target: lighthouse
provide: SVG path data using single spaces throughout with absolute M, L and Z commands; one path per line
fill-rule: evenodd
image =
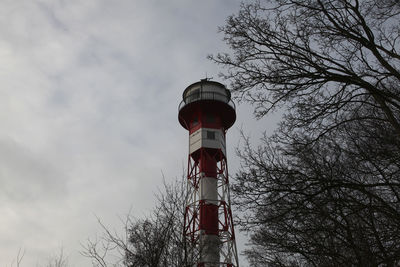
M 226 144 L 226 132 L 234 123 L 236 119 L 235 105 L 232 101 L 230 92 L 223 84 L 205 79 L 188 86 L 183 93 L 183 99 L 179 106 L 179 113 L 178 118 L 180 123 L 189 133 L 189 150 L 187 172 L 187 194 L 185 208 L 184 227 L 183 232 L 186 244 L 186 256 L 190 265 L 200 267 L 239 267 L 230 199 Z

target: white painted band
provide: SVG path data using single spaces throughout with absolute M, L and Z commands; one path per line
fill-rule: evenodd
M 207 204 L 212 204 L 217 205 L 218 203 L 218 193 L 217 180 L 216 178 L 208 177 L 202 177 L 200 180 L 200 191 L 199 189 L 200 195 L 200 200 L 205 200 L 206 205 Z
M 218 263 L 220 259 L 220 257 L 219 253 L 221 244 L 220 241 L 219 236 L 215 235 L 201 235 L 200 237 L 200 241 L 201 257 L 200 261 L 206 263 Z

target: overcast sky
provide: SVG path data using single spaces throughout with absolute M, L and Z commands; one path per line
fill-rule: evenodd
M 141 217 L 155 205 L 154 193 L 162 186 L 162 174 L 170 181 L 181 175 L 187 159 L 187 133 L 177 122 L 177 107 L 185 87 L 207 76 L 224 83 L 217 75 L 222 69 L 205 58 L 208 54 L 225 51 L 226 47 L 217 28 L 223 25 L 227 16 L 238 11 L 240 2 L 235 0 L 210 0 L 198 1 L 176 0 L 1 0 L 0 5 L 0 253 L 0 266 L 9 266 L 20 248 L 26 250 L 22 266 L 28 267 L 43 263 L 63 246 L 71 267 L 90 266 L 89 261 L 80 255 L 81 243 L 99 233 L 96 215 L 110 228 L 117 229 L 122 226 L 118 217 L 127 214 L 131 207 L 134 216 Z M 268 120 L 255 122 L 248 107 L 238 106 L 238 121 L 228 134 L 228 158 L 232 174 L 238 163 L 234 150 L 239 141 L 239 127 L 251 131 L 263 122 L 259 129 L 266 128 Z

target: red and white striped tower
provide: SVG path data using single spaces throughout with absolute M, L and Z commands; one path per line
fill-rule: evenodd
M 231 100 L 230 91 L 220 83 L 205 79 L 188 86 L 183 93 L 183 100 L 179 106 L 179 121 L 182 126 L 189 131 L 189 149 L 187 183 L 188 195 L 186 201 L 184 224 L 184 233 L 186 240 L 186 254 L 192 266 L 203 267 L 239 267 L 230 201 L 228 171 L 226 156 L 226 145 L 225 138 L 226 132 L 234 123 L 236 119 L 235 105 Z

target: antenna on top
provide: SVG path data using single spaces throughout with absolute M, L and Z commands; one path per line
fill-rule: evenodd
M 213 77 L 208 77 L 207 73 L 206 71 L 205 78 L 201 79 L 200 81 L 204 82 L 205 81 L 209 81 L 213 79 Z

